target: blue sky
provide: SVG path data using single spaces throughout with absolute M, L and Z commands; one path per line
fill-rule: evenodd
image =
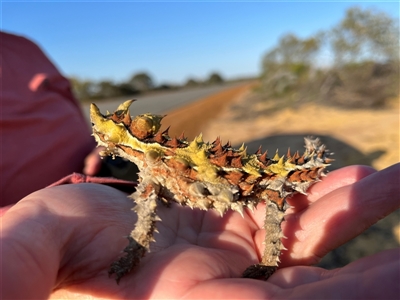
M 290 32 L 304 38 L 321 30 L 329 29 L 344 17 L 347 8 L 357 6 L 381 10 L 397 20 L 399 16 L 399 1 L 337 1 L 333 2 L 321 1 L 176 1 L 141 2 L 137 1 L 63 1 L 1 1 L 2 30 L 27 37 L 37 42 L 66 76 L 77 76 L 83 79 L 125 81 L 133 74 L 142 71 L 148 72 L 157 84 L 166 83 L 183 83 L 189 78 L 205 79 L 211 72 L 216 71 L 227 78 L 257 75 L 260 71 L 261 58 L 265 52 L 276 45 L 280 36 Z M 321 60 L 329 60 L 329 53 Z

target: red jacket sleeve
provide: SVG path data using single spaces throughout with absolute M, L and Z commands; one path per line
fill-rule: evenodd
M 72 94 L 69 82 L 57 69 L 40 49 L 32 42 L 22 37 L 0 32 L 2 61 L 0 67 L 0 79 L 2 83 L 1 102 L 0 136 L 1 156 L 0 162 L 1 166 L 1 206 L 14 203 L 30 193 L 46 186 L 73 172 L 78 172 L 82 170 L 84 158 L 95 146 L 91 136 L 89 126 L 83 116 L 79 105 Z

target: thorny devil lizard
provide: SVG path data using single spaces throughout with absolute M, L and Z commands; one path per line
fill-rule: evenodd
M 265 249 L 260 263 L 248 267 L 243 273 L 243 277 L 268 279 L 277 269 L 281 250 L 285 249 L 280 239 L 284 237 L 280 226 L 288 206 L 286 199 L 298 192 L 306 194 L 307 189 L 324 175 L 324 170 L 332 160 L 329 153 L 319 139 L 305 138 L 305 153 L 300 156 L 298 152 L 279 157 L 278 153 L 272 158 L 268 158 L 266 153 L 261 153 L 261 148 L 254 154 L 248 154 L 244 145 L 238 149 L 233 149 L 229 142 L 223 146 L 219 137 L 212 143 L 204 142 L 201 134 L 189 143 L 183 135 L 174 139 L 168 136 L 168 130 L 160 131 L 162 115 L 144 114 L 131 118 L 129 108 L 134 100 L 129 100 L 120 105 L 113 114 L 102 115 L 95 104 L 91 105 L 90 113 L 93 126 L 93 134 L 98 144 L 107 148 L 100 155 L 117 155 L 135 163 L 139 169 L 139 183 L 135 191 L 131 196 L 136 204 L 135 209 L 138 219 L 136 224 L 128 239 L 130 244 L 123 250 L 126 254 L 110 266 L 109 275 L 116 274 L 117 283 L 126 274 L 139 264 L 140 260 L 150 250 L 150 242 L 154 241 L 153 235 L 156 230 L 156 222 L 161 221 L 156 212 L 158 202 L 173 202 L 204 210 L 215 209 L 222 216 L 229 208 L 242 214 L 245 207 L 253 210 L 259 202 L 266 202 L 264 228 L 266 232 L 265 241 Z

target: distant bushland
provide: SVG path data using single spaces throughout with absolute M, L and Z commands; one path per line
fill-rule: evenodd
M 162 83 L 158 85 L 155 84 L 153 79 L 147 72 L 140 72 L 135 74 L 134 74 L 126 81 L 118 83 L 111 80 L 94 81 L 89 79 L 81 79 L 75 76 L 69 78 L 75 96 L 81 101 L 99 100 L 120 97 L 129 97 L 154 91 L 167 91 L 176 90 L 182 88 L 191 88 L 205 86 L 216 85 L 225 83 L 225 81 L 219 73 L 215 72 L 211 73 L 205 80 L 197 80 L 190 78 L 182 85 L 166 83 Z
M 348 10 L 342 20 L 331 29 L 318 32 L 311 37 L 301 38 L 292 33 L 282 36 L 275 47 L 269 50 L 262 58 L 262 71 L 260 75 L 260 84 L 257 90 L 259 97 L 266 101 L 272 101 L 276 107 L 297 106 L 307 102 L 317 102 L 349 108 L 363 107 L 368 108 L 375 108 L 384 107 L 388 101 L 399 95 L 399 23 L 382 12 L 354 7 Z M 328 64 L 321 62 L 320 58 L 322 51 L 331 53 L 332 61 Z

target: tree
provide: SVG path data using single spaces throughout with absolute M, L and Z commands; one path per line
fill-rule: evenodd
M 119 93 L 120 95 L 127 96 L 136 94 L 140 93 L 138 90 L 133 87 L 132 86 L 131 84 L 124 82 L 116 85 L 117 89 L 118 87 Z
M 302 39 L 292 34 L 287 34 L 280 39 L 277 46 L 266 53 L 262 61 L 261 90 L 264 98 L 276 100 L 276 106 L 290 105 L 304 101 L 322 100 L 329 103 L 350 107 L 372 107 L 383 106 L 389 98 L 398 95 L 399 69 L 399 27 L 397 22 L 384 13 L 370 10 L 365 10 L 355 7 L 348 10 L 342 20 L 330 30 Z M 325 42 L 331 49 L 335 58 L 334 64 L 328 68 L 321 68 L 314 63 L 321 47 Z
M 299 88 L 304 82 L 308 81 L 313 66 L 312 62 L 318 51 L 320 49 L 321 41 L 320 35 L 304 39 L 302 39 L 293 34 L 285 34 L 279 41 L 278 45 L 266 53 L 262 62 L 262 72 L 261 76 L 262 82 L 262 89 L 268 97 L 277 97 L 286 96 Z
M 219 84 L 223 83 L 224 81 L 224 80 L 221 75 L 215 72 L 213 73 L 211 73 L 207 81 L 207 83 L 212 85 Z
M 96 96 L 99 98 L 108 98 L 115 97 L 120 95 L 120 92 L 117 86 L 111 81 L 107 80 L 103 80 L 98 83 L 98 91 Z
M 192 78 L 189 78 L 184 85 L 186 87 L 196 87 L 200 85 L 201 83 L 196 80 Z
M 77 77 L 70 77 L 69 80 L 71 84 L 72 90 L 76 98 L 80 100 L 85 100 L 90 99 L 93 95 L 95 91 L 95 83 L 89 80 L 82 80 Z
M 364 106 L 371 107 L 384 106 L 388 98 L 398 95 L 399 67 L 399 27 L 397 22 L 384 13 L 355 7 L 348 10 L 343 20 L 328 33 L 328 40 L 335 57 L 335 64 L 329 73 L 328 79 L 335 78 L 335 80 L 330 80 L 333 84 L 327 86 L 329 101 L 342 105 L 356 107 Z
M 313 58 L 319 49 L 320 47 L 320 40 L 319 36 L 312 37 L 304 39 L 299 38 L 295 35 L 290 33 L 291 34 L 287 34 L 280 38 L 278 46 L 273 49 L 266 54 L 264 58 L 264 63 L 267 64 L 272 62 L 278 64 L 282 66 L 290 66 L 294 64 L 311 64 Z
M 155 86 L 154 85 L 152 78 L 147 73 L 143 72 L 142 72 L 134 75 L 133 75 L 129 81 L 129 84 L 135 89 L 141 91 L 146 91 L 151 89 Z
M 342 65 L 348 63 L 352 63 L 371 60 L 380 62 L 397 61 L 399 57 L 399 28 L 397 22 L 384 13 L 371 10 L 355 7 L 348 10 L 343 20 L 329 32 L 329 37 L 330 43 L 335 57 L 336 63 Z

